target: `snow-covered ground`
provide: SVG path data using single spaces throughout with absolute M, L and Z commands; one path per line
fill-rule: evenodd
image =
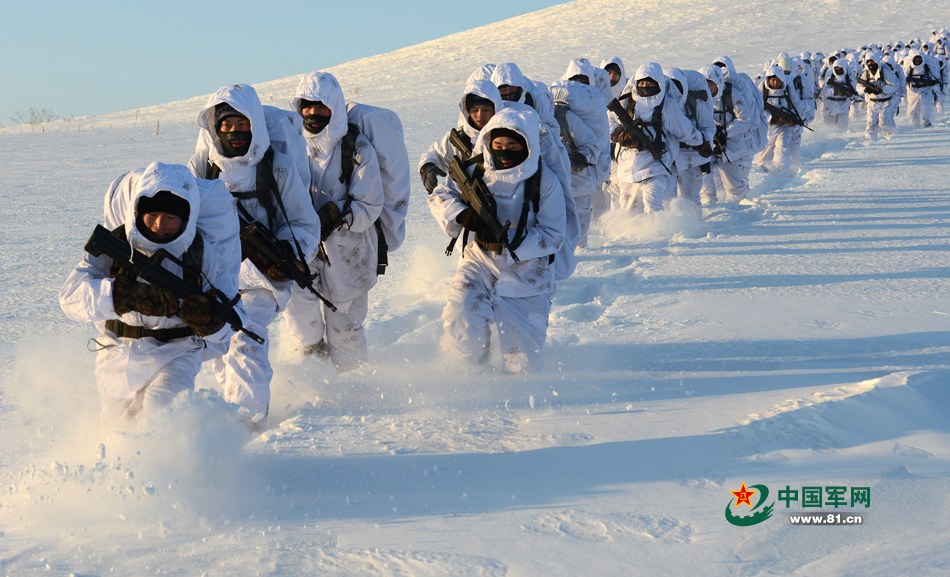
M 204 371 L 197 391 L 137 432 L 111 433 L 99 431 L 92 354 L 85 349 L 94 329 L 67 321 L 57 305 L 57 292 L 101 213 L 102 196 L 112 178 L 153 160 L 186 163 L 198 132 L 193 120 L 205 97 L 101 117 L 47 124 L 36 134 L 8 128 L 0 138 L 0 527 L 0 574 L 13 575 L 634 575 L 950 575 L 950 416 L 950 252 L 947 171 L 950 159 L 950 124 L 941 117 L 930 130 L 911 130 L 900 115 L 898 136 L 868 144 L 862 140 L 863 119 L 853 120 L 851 133 L 806 133 L 800 173 L 788 179 L 753 173 L 754 203 L 697 209 L 677 203 L 655 218 L 610 216 L 554 299 L 544 374 L 517 378 L 466 371 L 442 346 L 441 310 L 456 261 L 443 255 L 446 239 L 426 210 L 422 185 L 415 180 L 406 243 L 373 293 L 367 329 L 373 363 L 343 377 L 311 360 L 301 361 L 280 325 L 273 333 L 276 371 L 270 430 L 249 438 Z M 583 0 L 332 69 L 355 100 L 396 109 L 404 120 L 412 162 L 455 121 L 461 84 L 472 69 L 487 61 L 515 61 L 536 80 L 554 81 L 572 56 L 622 56 L 630 72 L 649 58 L 670 66 L 697 67 L 725 52 L 749 73 L 780 51 L 822 50 L 922 36 L 945 23 L 919 20 L 906 2 L 786 3 L 741 0 L 733 13 L 714 2 L 623 3 Z M 768 486 L 773 501 L 781 489 L 817 486 L 871 487 L 871 506 L 805 509 L 817 513 L 864 514 L 861 526 L 803 527 L 790 525 L 787 514 L 804 510 L 777 501 L 772 519 L 747 528 L 730 525 L 723 512 L 742 484 Z M 263 101 L 283 106 L 298 80 L 295 76 L 258 86 Z

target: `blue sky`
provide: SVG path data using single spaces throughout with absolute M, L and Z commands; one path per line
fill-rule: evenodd
M 0 36 L 0 123 L 10 127 L 15 111 L 48 108 L 64 118 L 139 108 L 209 93 L 226 84 L 263 82 L 325 68 L 348 61 L 390 51 L 562 3 L 565 0 L 480 0 L 476 3 L 445 0 L 310 2 L 233 0 L 229 2 L 169 0 L 161 2 L 135 0 L 76 2 L 38 0 L 13 2 L 4 7 L 4 31 Z

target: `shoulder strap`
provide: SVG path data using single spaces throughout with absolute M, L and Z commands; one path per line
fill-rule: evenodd
M 273 230 L 275 225 L 276 211 L 274 204 L 274 199 L 280 197 L 278 186 L 274 172 L 273 164 L 274 152 L 273 148 L 268 147 L 261 159 L 256 167 L 256 178 L 257 200 L 267 213 L 269 229 Z
M 358 125 L 352 123 L 348 123 L 348 130 L 341 142 L 341 165 L 342 169 L 340 182 L 344 183 L 348 191 L 350 184 L 354 167 L 359 165 L 356 156 L 356 142 L 361 133 Z
M 542 172 L 542 162 L 539 157 L 537 171 L 525 181 L 523 193 L 524 195 L 522 209 L 519 219 L 514 238 L 509 245 L 509 249 L 513 251 L 517 250 L 527 235 L 526 231 L 529 212 L 533 205 L 536 215 L 539 211 L 540 191 L 540 184 Z
M 560 128 L 562 141 L 568 146 L 569 150 L 572 154 L 578 150 L 571 134 L 566 115 L 569 109 L 568 105 L 562 101 L 555 102 L 555 118 Z

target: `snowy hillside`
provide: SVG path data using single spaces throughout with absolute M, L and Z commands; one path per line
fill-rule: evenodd
M 92 355 L 85 349 L 95 330 L 66 320 L 55 299 L 102 210 L 102 195 L 114 177 L 155 160 L 186 163 L 198 134 L 192 122 L 206 96 L 100 117 L 47 124 L 37 135 L 8 128 L 0 137 L 0 289 L 0 575 L 566 575 L 944 575 L 948 572 L 950 445 L 950 216 L 946 175 L 950 157 L 950 123 L 941 117 L 930 130 L 913 130 L 898 116 L 898 136 L 865 144 L 858 119 L 849 134 L 807 133 L 798 175 L 785 179 L 753 173 L 753 203 L 698 210 L 678 203 L 656 218 L 610 218 L 582 255 L 576 275 L 559 285 L 551 316 L 545 374 L 519 378 L 467 372 L 442 347 L 441 311 L 456 261 L 443 255 L 446 240 L 425 207 L 425 191 L 415 179 L 406 245 L 391 257 L 390 271 L 372 292 L 367 329 L 372 365 L 341 377 L 313 360 L 301 361 L 278 321 L 272 351 L 276 371 L 270 430 L 249 438 L 217 395 L 207 369 L 198 377 L 201 389 L 138 432 L 100 432 Z M 723 52 L 748 72 L 781 51 L 796 52 L 923 36 L 948 22 L 919 20 L 948 13 L 938 2 L 774 3 L 742 0 L 733 8 L 712 2 L 628 3 L 582 0 L 332 69 L 354 100 L 395 109 L 404 121 L 412 162 L 455 121 L 462 83 L 473 68 L 489 61 L 515 61 L 532 78 L 552 82 L 572 57 L 623 57 L 629 73 L 649 58 L 671 66 L 698 67 Z M 731 526 L 722 513 L 742 484 L 767 486 L 772 492 L 809 487 L 870 487 L 871 506 L 808 509 L 776 502 L 773 518 L 751 527 Z M 865 515 L 861 526 L 796 527 L 787 515 L 800 511 Z M 297 77 L 258 85 L 264 103 L 285 106 Z

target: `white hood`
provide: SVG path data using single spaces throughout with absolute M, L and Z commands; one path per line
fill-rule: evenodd
M 572 76 L 582 75 L 587 77 L 591 86 L 595 86 L 595 75 L 593 67 L 589 60 L 585 58 L 574 58 L 568 66 L 566 71 L 561 79 L 564 80 L 569 80 Z
M 490 185 L 495 182 L 503 182 L 508 184 L 515 185 L 527 179 L 537 171 L 540 154 L 540 117 L 536 112 L 527 108 L 518 107 L 521 110 L 505 109 L 494 115 L 487 125 L 482 129 L 473 151 L 474 155 L 483 154 L 486 171 L 484 178 L 486 185 Z M 527 142 L 529 155 L 525 161 L 515 167 L 507 169 L 500 169 L 496 167 L 490 154 L 490 137 L 492 130 L 497 128 L 506 128 L 517 132 L 523 136 Z M 512 194 L 515 186 L 511 186 Z
M 158 249 L 165 249 L 176 257 L 181 257 L 194 240 L 200 205 L 198 184 L 195 178 L 185 166 L 153 163 L 146 167 L 134 186 L 125 193 L 131 196 L 123 201 L 125 209 L 124 224 L 128 240 L 131 246 L 148 255 L 153 255 Z M 136 226 L 138 201 L 142 198 L 153 198 L 159 191 L 168 191 L 189 203 L 189 217 L 184 223 L 184 231 L 175 239 L 167 243 L 158 243 L 148 240 Z M 113 209 L 111 198 L 107 197 L 105 210 L 107 214 Z
M 669 85 L 667 87 L 669 94 L 681 103 L 685 103 L 689 88 L 688 80 L 684 72 L 677 68 L 672 68 L 664 70 L 665 76 L 670 80 Z M 677 87 L 673 80 L 679 82 L 682 87 L 682 91 Z
M 520 87 L 522 92 L 517 102 L 521 103 L 525 103 L 525 97 L 528 92 L 528 82 L 518 66 L 513 63 L 499 63 L 494 69 L 489 80 L 497 87 L 505 85 Z
M 233 192 L 254 190 L 256 183 L 256 166 L 270 145 L 270 140 L 262 106 L 255 89 L 249 85 L 242 84 L 222 87 L 210 97 L 204 108 L 198 113 L 197 124 L 208 133 L 214 145 L 209 152 L 209 160 L 221 169 L 220 179 L 226 183 L 229 189 Z M 229 158 L 224 155 L 220 140 L 214 127 L 214 108 L 221 103 L 229 104 L 248 119 L 251 124 L 252 139 L 248 152 L 244 156 Z
M 666 95 L 666 83 L 662 68 L 658 63 L 650 62 L 640 66 L 634 76 L 629 82 L 624 91 L 631 93 L 636 101 L 636 117 L 651 122 L 654 109 L 663 101 Z M 646 78 L 654 79 L 658 84 L 660 91 L 655 95 L 648 97 L 640 97 L 636 90 L 636 86 L 637 82 Z
M 478 134 L 479 130 L 472 126 L 469 121 L 469 114 L 466 108 L 466 99 L 469 94 L 473 94 L 492 101 L 495 107 L 496 114 L 505 108 L 504 103 L 497 87 L 491 80 L 483 79 L 477 79 L 468 82 L 462 95 L 459 102 L 460 114 L 459 125 L 464 129 L 466 133 L 473 137 Z
M 299 113 L 301 100 L 321 102 L 331 110 L 331 117 L 328 125 L 317 134 L 312 134 L 304 129 L 303 134 L 307 142 L 310 155 L 316 158 L 326 158 L 348 131 L 347 115 L 345 97 L 339 82 L 331 73 L 315 71 L 302 76 L 294 96 L 290 101 L 291 110 Z
M 788 76 L 781 67 L 776 64 L 771 66 L 766 72 L 765 77 L 765 86 L 770 92 L 775 91 L 780 91 L 784 92 L 784 90 L 788 84 Z M 768 78 L 773 76 L 778 78 L 782 83 L 782 87 L 777 89 L 771 88 L 768 84 Z
M 600 67 L 606 69 L 607 64 L 615 64 L 619 66 L 621 73 L 621 83 L 625 80 L 626 76 L 625 71 L 625 67 L 622 61 L 619 57 L 612 57 L 605 59 L 601 62 Z
M 713 104 L 718 103 L 721 98 L 723 93 L 724 79 L 723 70 L 718 66 L 714 64 L 709 64 L 702 67 L 699 71 L 706 79 L 714 82 L 717 87 L 716 95 L 712 97 Z
M 473 71 L 468 78 L 466 82 L 470 82 L 474 80 L 490 80 L 495 69 L 497 65 L 489 63 L 482 66 Z
M 628 80 L 625 71 L 625 67 L 622 61 L 619 57 L 612 57 L 603 60 L 600 65 L 600 67 L 606 69 L 606 66 L 610 64 L 616 64 L 620 70 L 620 78 L 617 83 L 611 87 L 612 98 L 616 98 L 620 96 Z
M 714 64 L 718 62 L 725 64 L 728 72 L 723 74 L 724 78 L 737 76 L 738 73 L 732 60 L 729 56 L 721 55 L 712 60 Z

